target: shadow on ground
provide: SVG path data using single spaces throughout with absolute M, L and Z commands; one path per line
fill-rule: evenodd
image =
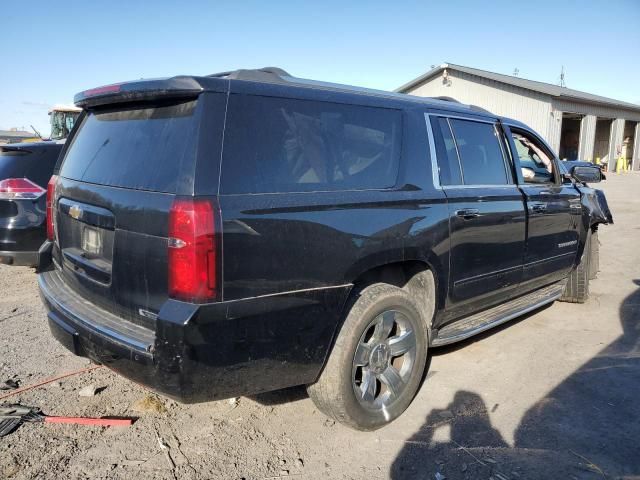
M 434 410 L 428 414 L 424 424 L 407 442 L 393 463 L 390 475 L 393 480 L 437 478 L 439 473 L 449 480 L 460 478 L 469 479 L 570 478 L 616 478 L 640 475 L 640 345 L 640 288 L 636 290 L 621 303 L 619 311 L 623 334 L 577 370 L 526 412 L 515 434 L 515 445 L 510 447 L 492 425 L 487 407 L 477 393 L 459 390 L 446 410 Z M 449 429 L 449 441 L 439 442 L 433 438 L 440 427 Z M 634 280 L 635 285 L 640 286 L 640 280 Z

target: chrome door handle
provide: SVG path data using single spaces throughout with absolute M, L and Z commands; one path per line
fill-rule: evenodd
M 472 208 L 468 208 L 466 209 L 462 209 L 455 212 L 456 216 L 457 216 L 466 220 L 469 220 L 475 218 L 480 217 L 479 209 Z
M 576 203 L 573 203 L 569 205 L 571 215 L 581 215 L 582 213 L 582 206 L 580 203 L 574 204 Z
M 546 212 L 547 206 L 547 204 L 543 203 L 535 203 L 531 205 L 531 208 L 532 212 L 538 213 L 542 213 Z

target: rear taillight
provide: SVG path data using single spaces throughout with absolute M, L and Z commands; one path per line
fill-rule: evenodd
M 219 210 L 216 203 L 210 200 L 187 198 L 176 198 L 173 203 L 169 213 L 168 250 L 168 272 L 169 296 L 180 300 L 197 303 L 207 303 L 218 299 L 219 283 L 218 269 L 219 257 L 216 234 L 216 221 Z
M 57 175 L 53 175 L 49 181 L 47 186 L 46 195 L 46 211 L 47 233 L 47 238 L 53 241 L 55 236 L 54 233 L 54 212 L 53 205 L 55 198 L 55 188 L 57 179 Z
M 0 199 L 37 199 L 45 193 L 44 189 L 27 178 L 11 178 L 9 179 L 0 180 Z

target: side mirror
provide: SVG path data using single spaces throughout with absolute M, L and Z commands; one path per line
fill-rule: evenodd
M 571 169 L 571 174 L 573 178 L 580 182 L 585 183 L 596 183 L 601 182 L 602 178 L 602 172 L 599 166 L 576 166 Z

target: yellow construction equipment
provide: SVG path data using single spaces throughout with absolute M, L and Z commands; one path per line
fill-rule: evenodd
M 49 112 L 51 129 L 50 138 L 53 140 L 58 140 L 66 138 L 69 134 L 82 110 L 79 108 L 72 105 L 55 105 Z

